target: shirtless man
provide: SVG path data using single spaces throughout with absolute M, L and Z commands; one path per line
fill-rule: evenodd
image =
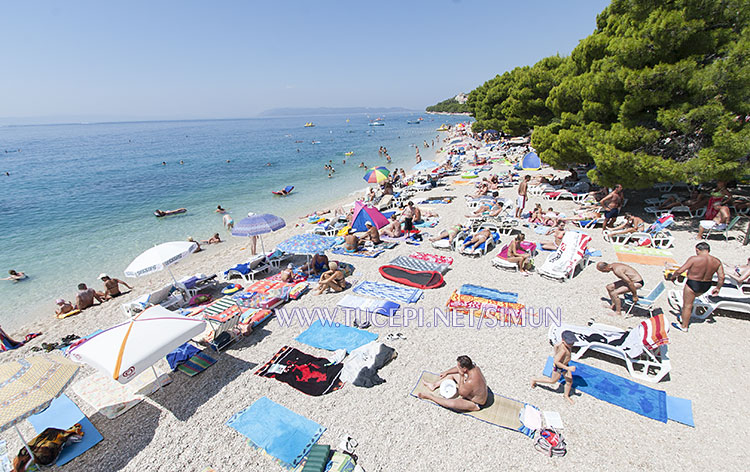
M 321 253 L 322 254 L 315 254 L 312 258 L 309 263 L 302 266 L 301 271 L 309 275 L 313 275 L 322 273 L 325 268 L 327 267 L 329 262 L 327 256 Z
M 570 331 L 563 331 L 561 336 L 563 340 L 554 346 L 554 365 L 552 377 L 543 377 L 532 379 L 530 387 L 535 388 L 539 383 L 552 384 L 556 384 L 559 380 L 561 376 L 565 379 L 564 392 L 565 399 L 572 404 L 575 402 L 570 397 L 573 381 L 572 373 L 576 371 L 576 367 L 568 365 L 571 359 L 571 350 L 575 342 L 575 335 Z
M 542 249 L 555 251 L 559 246 L 564 236 L 565 232 L 565 221 L 560 221 L 555 227 L 550 229 L 550 231 L 546 234 L 554 234 L 554 241 L 549 241 L 542 244 Z
M 728 207 L 717 200 L 713 204 L 713 208 L 717 213 L 712 220 L 701 220 L 699 230 L 697 237 L 697 239 L 703 239 L 704 231 L 709 229 L 719 231 L 725 230 L 730 219 L 730 211 Z
M 705 242 L 700 242 L 695 246 L 696 256 L 692 256 L 679 268 L 670 275 L 668 280 L 673 280 L 687 270 L 687 279 L 683 291 L 683 303 L 681 313 L 681 325 L 672 322 L 672 326 L 681 331 L 688 332 L 691 317 L 695 298 L 711 290 L 713 274 L 717 274 L 718 281 L 716 286 L 711 293 L 716 297 L 724 281 L 724 275 L 723 265 L 719 259 L 710 255 L 710 246 Z
M 491 233 L 489 229 L 485 228 L 475 234 L 470 240 L 463 244 L 463 248 L 466 249 L 468 246 L 471 250 L 475 250 L 479 246 L 486 241 L 491 237 Z
M 515 213 L 515 218 L 520 218 L 522 214 L 527 198 L 528 183 L 531 179 L 531 175 L 526 175 L 519 185 L 518 192 L 517 203 L 517 207 Z
M 120 284 L 124 285 L 130 290 L 132 290 L 132 286 L 118 279 L 112 279 L 106 274 L 103 273 L 99 275 L 99 279 L 104 283 L 105 290 L 104 291 L 104 300 L 109 300 L 117 297 L 123 294 L 120 290 L 119 287 Z
M 374 244 L 378 244 L 381 243 L 380 232 L 379 234 L 378 228 L 374 226 L 372 222 L 366 220 L 365 224 L 367 228 L 367 233 L 360 239 L 370 241 Z
M 432 391 L 437 390 L 442 382 L 449 379 L 456 383 L 458 390 L 458 397 L 449 399 L 430 393 L 418 393 L 418 398 L 430 400 L 443 407 L 458 411 L 478 411 L 485 407 L 489 397 L 489 391 L 484 377 L 479 367 L 467 356 L 463 355 L 457 357 L 457 365 L 441 373 L 438 381 L 432 383 L 424 382 L 425 386 Z
M 325 291 L 329 289 L 335 292 L 340 292 L 344 290 L 346 286 L 345 276 L 344 276 L 343 272 L 338 269 L 338 265 L 335 261 L 328 264 L 329 270 L 323 273 L 321 276 L 316 295 L 320 295 Z
M 604 273 L 611 272 L 619 278 L 620 280 L 605 286 L 611 301 L 610 308 L 617 316 L 621 316 L 621 302 L 619 296 L 628 292 L 632 294 L 633 303 L 638 303 L 638 297 L 637 290 L 644 287 L 644 283 L 643 278 L 636 269 L 623 263 L 611 263 L 599 262 L 596 266 L 597 270 Z
M 492 205 L 482 205 L 475 210 L 471 215 L 466 216 L 470 218 L 487 212 L 489 216 L 495 216 L 499 215 L 503 208 L 503 203 L 498 201 L 496 199 L 492 201 Z
M 622 186 L 618 184 L 612 192 L 600 201 L 600 206 L 603 207 L 605 219 L 603 223 L 603 230 L 607 229 L 608 224 L 616 219 L 624 201 L 622 194 L 623 190 Z
M 410 201 L 404 210 L 401 215 L 401 220 L 404 224 L 404 230 L 408 232 L 414 229 L 413 225 L 414 217 L 414 206 L 412 201 Z
M 399 238 L 402 234 L 401 223 L 394 214 L 393 216 L 392 214 L 389 224 L 382 229 L 382 235 L 393 238 Z
M 629 213 L 625 213 L 626 222 L 621 225 L 612 228 L 612 230 L 607 234 L 611 237 L 616 235 L 625 234 L 644 231 L 645 225 L 644 220 Z
M 359 249 L 360 242 L 359 238 L 354 234 L 355 230 L 352 228 L 350 228 L 349 233 L 344 239 L 345 243 L 345 248 L 346 252 L 355 252 Z
M 99 294 L 94 290 L 90 288 L 89 289 L 85 283 L 81 283 L 77 285 L 79 291 L 76 296 L 76 305 L 78 309 L 83 310 L 94 305 L 94 298 L 101 303 L 104 301 L 103 294 Z
M 282 282 L 290 283 L 293 282 L 294 278 L 293 264 L 288 264 L 286 268 L 280 272 L 280 278 Z
M 526 269 L 531 255 L 522 249 L 521 242 L 524 241 L 525 237 L 524 233 L 519 233 L 511 242 L 508 247 L 508 250 L 506 260 L 512 263 L 516 263 L 522 275 L 529 276 L 530 274 Z
M 423 216 L 421 210 L 415 205 L 414 205 L 412 201 L 409 201 L 409 206 L 412 206 L 413 215 L 413 222 L 416 223 L 422 223 L 423 221 Z

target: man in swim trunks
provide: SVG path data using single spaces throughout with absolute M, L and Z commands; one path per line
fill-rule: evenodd
M 408 204 L 402 213 L 401 219 L 404 224 L 404 230 L 408 232 L 413 230 L 414 206 L 412 201 L 409 201 Z
M 385 236 L 395 238 L 402 236 L 401 223 L 394 214 L 393 216 L 392 214 L 389 224 L 382 229 L 381 233 Z
M 612 230 L 608 233 L 610 237 L 622 234 L 628 234 L 636 232 L 644 232 L 645 224 L 644 220 L 629 213 L 625 213 L 626 222 L 621 225 L 612 228 Z
M 554 233 L 554 241 L 549 241 L 542 244 L 542 249 L 554 251 L 558 248 L 561 243 L 565 233 L 565 228 L 566 224 L 565 221 L 559 221 L 555 227 L 550 229 L 550 231 L 546 234 Z
M 378 244 L 382 242 L 380 236 L 378 229 L 370 221 L 366 221 L 365 224 L 367 228 L 367 233 L 360 239 L 370 241 L 374 244 Z
M 712 220 L 702 220 L 700 223 L 699 231 L 696 239 L 703 239 L 704 231 L 711 229 L 712 230 L 721 231 L 725 229 L 730 219 L 730 211 L 728 206 L 722 204 L 720 200 L 718 200 L 713 202 L 713 207 L 716 214 Z
M 519 185 L 518 191 L 517 202 L 517 206 L 515 214 L 515 218 L 520 218 L 524 209 L 527 197 L 528 185 L 531 178 L 531 175 L 526 175 Z
M 717 275 L 717 285 L 712 291 L 712 295 L 717 296 L 723 284 L 725 275 L 722 262 L 717 258 L 710 255 L 710 246 L 705 242 L 700 242 L 695 246 L 696 256 L 692 256 L 679 268 L 667 278 L 672 281 L 687 270 L 687 280 L 683 289 L 683 303 L 681 311 L 681 325 L 672 322 L 672 326 L 681 331 L 688 332 L 691 317 L 695 298 L 709 291 L 712 286 L 713 274 Z
M 600 205 L 603 209 L 605 219 L 603 223 L 603 230 L 607 229 L 608 224 L 616 219 L 624 201 L 623 196 L 623 188 L 619 183 L 612 192 L 600 201 Z
M 309 275 L 319 274 L 323 272 L 328 266 L 329 261 L 326 255 L 321 253 L 313 256 L 309 263 L 302 266 L 301 271 Z
M 564 398 L 573 405 L 574 401 L 570 397 L 573 381 L 572 373 L 576 371 L 576 367 L 568 365 L 571 359 L 571 350 L 575 342 L 575 335 L 570 331 L 565 330 L 561 336 L 563 340 L 554 346 L 554 362 L 553 373 L 551 377 L 543 377 L 532 379 L 530 387 L 535 388 L 538 383 L 552 384 L 556 384 L 559 380 L 561 376 L 565 378 L 564 393 Z
M 115 278 L 115 279 L 110 278 L 107 274 L 103 273 L 99 275 L 99 279 L 103 282 L 105 287 L 104 296 L 104 300 L 107 300 L 118 297 L 123 294 L 122 293 L 119 288 L 119 284 L 125 285 L 128 289 L 132 290 L 132 287 L 123 281 Z
M 329 289 L 335 292 L 342 292 L 346 287 L 346 282 L 344 273 L 338 268 L 338 264 L 335 262 L 331 262 L 328 264 L 329 270 L 323 273 L 321 276 L 317 291 L 317 295 L 321 295 L 325 291 Z
M 444 230 L 436 236 L 428 239 L 432 242 L 447 238 L 448 238 L 450 244 L 452 245 L 454 239 L 458 233 L 464 229 L 461 224 L 456 224 L 446 230 Z
M 418 398 L 430 400 L 443 407 L 458 411 L 478 411 L 485 407 L 489 398 L 489 390 L 481 369 L 465 354 L 457 357 L 457 365 L 441 373 L 438 381 L 432 383 L 424 382 L 425 386 L 432 391 L 437 390 L 443 381 L 448 380 L 455 382 L 458 388 L 458 396 L 450 399 L 431 393 L 418 393 Z
M 475 250 L 478 247 L 483 243 L 484 243 L 491 237 L 491 233 L 489 229 L 484 228 L 473 235 L 470 240 L 463 244 L 463 248 L 466 249 L 468 246 L 471 250 Z
M 604 273 L 611 272 L 619 278 L 620 280 L 605 286 L 611 300 L 610 309 L 618 316 L 622 316 L 620 295 L 630 292 L 632 296 L 633 303 L 637 303 L 638 299 L 637 290 L 644 287 L 644 283 L 643 278 L 636 269 L 623 263 L 611 263 L 599 262 L 596 266 L 597 270 Z
M 94 298 L 101 303 L 104 301 L 103 294 L 97 293 L 94 289 L 88 288 L 85 283 L 81 283 L 77 285 L 79 291 L 76 296 L 76 305 L 78 309 L 83 310 L 94 305 Z
M 350 228 L 349 233 L 344 239 L 346 252 L 352 253 L 357 251 L 360 245 L 360 241 L 358 237 L 354 234 L 355 232 L 354 228 Z

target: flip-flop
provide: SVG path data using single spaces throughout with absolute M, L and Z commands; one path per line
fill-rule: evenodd
M 671 323 L 672 327 L 682 332 L 688 333 L 689 331 L 686 329 L 685 329 L 680 325 L 675 322 Z

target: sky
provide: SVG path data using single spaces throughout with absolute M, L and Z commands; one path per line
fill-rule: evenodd
M 554 54 L 568 55 L 581 39 L 594 32 L 596 15 L 610 2 L 602 0 L 533 0 L 514 2 L 500 0 L 362 1 L 217 1 L 177 0 L 115 2 L 31 0 L 0 3 L 2 73 L 0 77 L 0 119 L 7 123 L 252 117 L 267 109 L 286 107 L 403 107 L 419 110 L 461 92 L 467 92 L 498 74 Z

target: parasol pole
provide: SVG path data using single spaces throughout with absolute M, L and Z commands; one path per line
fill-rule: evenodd
M 29 446 L 22 435 L 16 424 L 14 424 L 14 428 L 22 442 L 25 448 L 30 456 L 31 460 L 31 462 L 35 462 L 35 457 Z

